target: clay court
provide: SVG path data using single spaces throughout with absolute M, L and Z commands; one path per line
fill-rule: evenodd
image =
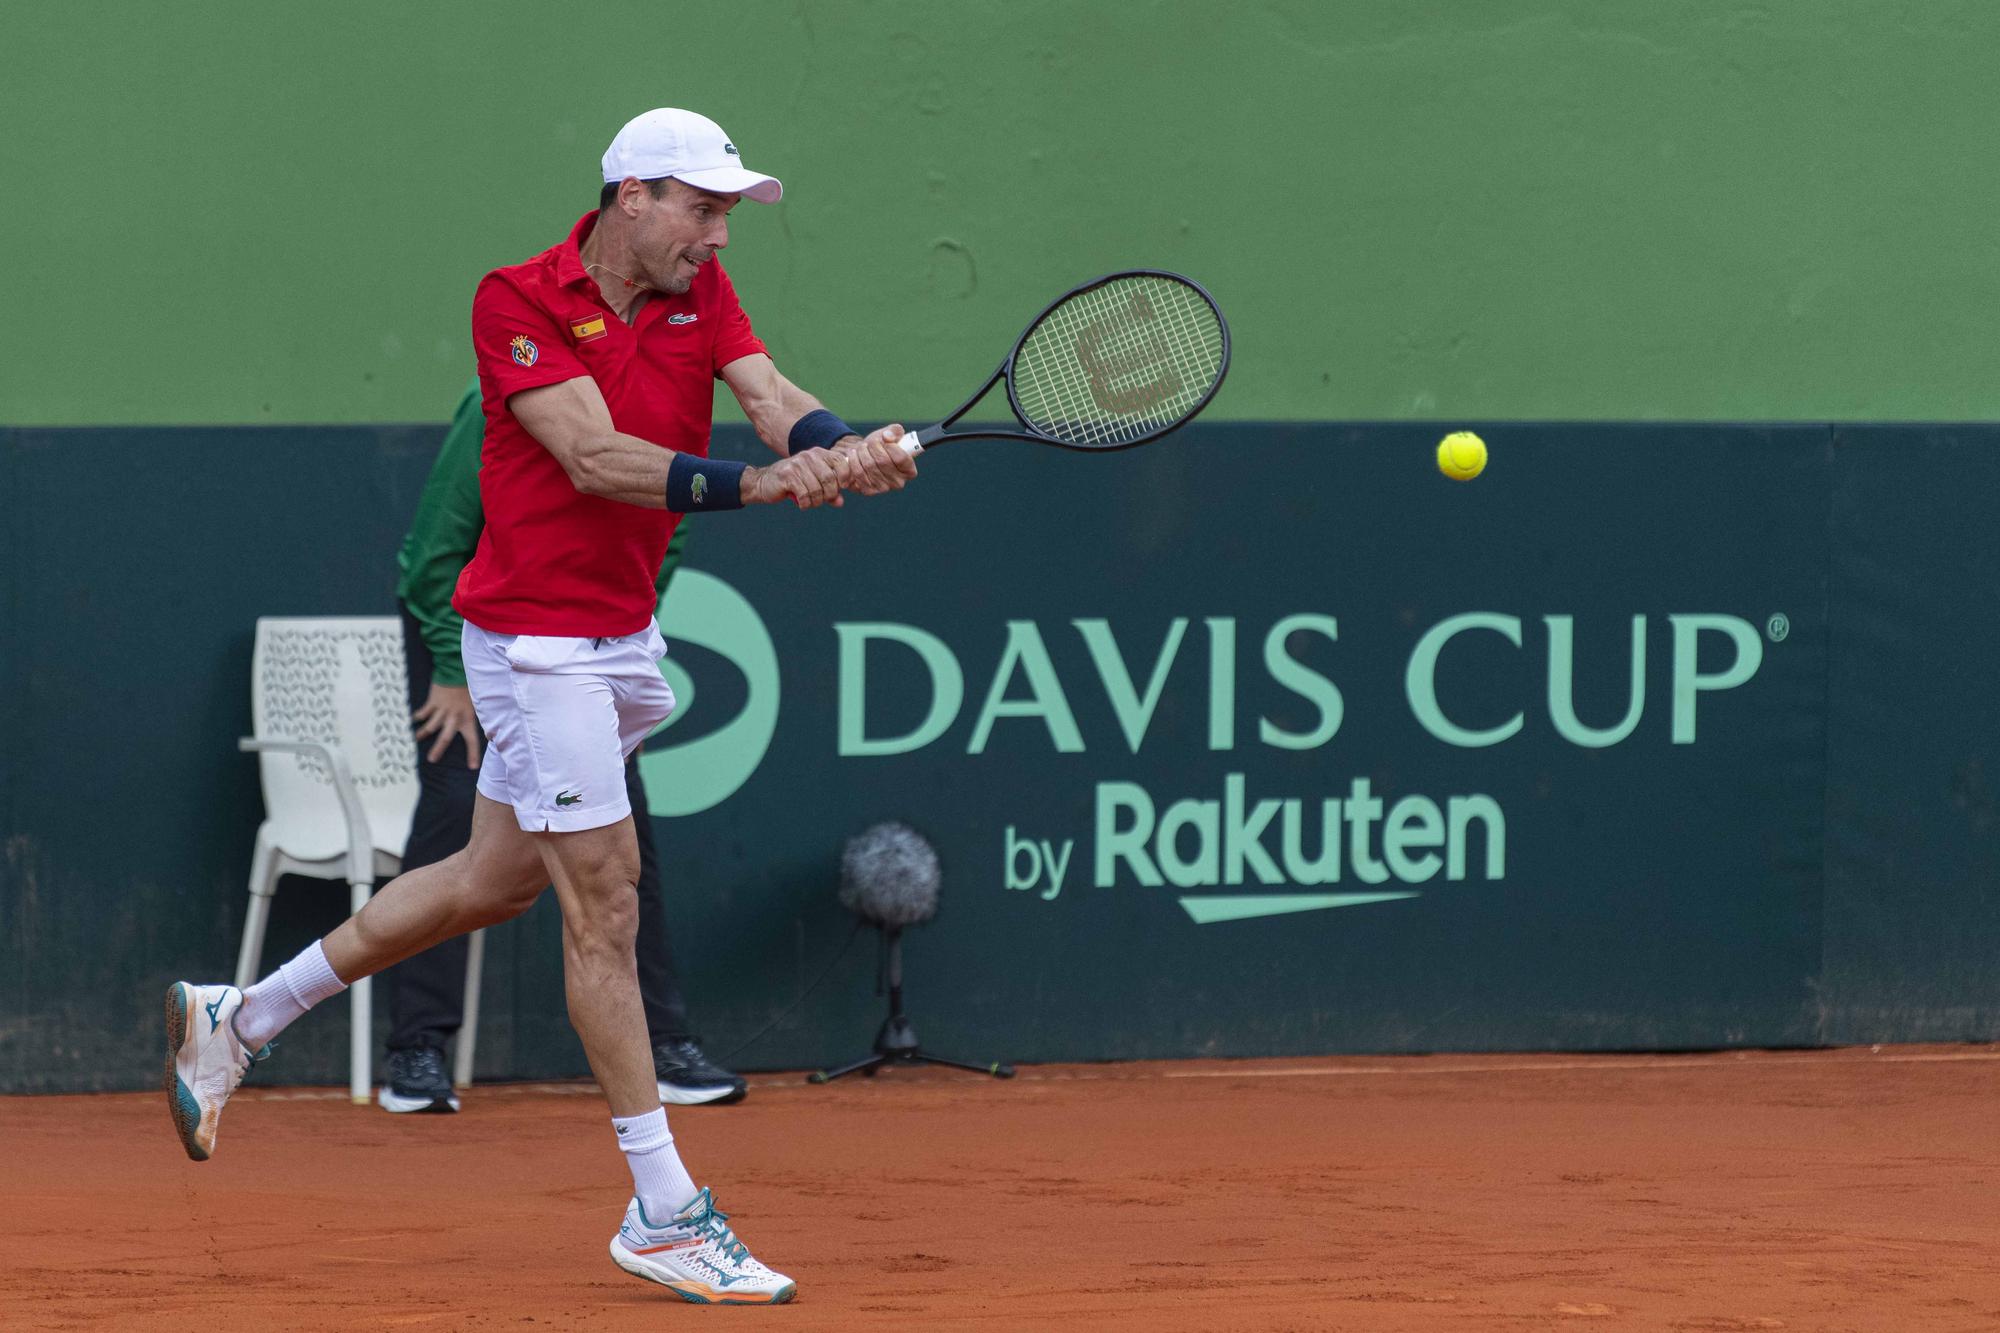
M 741 1107 L 675 1113 L 680 1145 L 757 1252 L 800 1280 L 799 1301 L 778 1311 L 696 1309 L 617 1272 L 604 1253 L 629 1183 L 587 1084 L 478 1087 L 459 1117 L 388 1117 L 329 1090 L 247 1088 L 229 1107 L 214 1162 L 184 1160 L 157 1095 L 6 1099 L 1 1229 L 9 1270 L 0 1289 L 0 1327 L 11 1329 L 650 1329 L 703 1322 L 775 1322 L 810 1329 L 878 1328 L 1944 1330 L 2000 1329 L 2000 1051 L 1976 1046 L 1677 1056 L 1434 1057 L 1031 1067 L 1009 1084 L 931 1072 L 821 1087 L 765 1075 Z

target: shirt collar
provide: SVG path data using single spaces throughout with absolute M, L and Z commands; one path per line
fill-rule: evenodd
M 555 263 L 558 282 L 564 286 L 575 286 L 592 282 L 580 259 L 580 248 L 593 230 L 598 218 L 598 212 L 594 210 L 580 217 L 568 236 L 556 249 Z

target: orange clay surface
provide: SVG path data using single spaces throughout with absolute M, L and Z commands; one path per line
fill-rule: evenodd
M 935 1070 L 812 1088 L 793 1078 L 757 1077 L 746 1104 L 671 1113 L 682 1151 L 759 1257 L 799 1280 L 798 1302 L 779 1309 L 702 1310 L 620 1272 L 605 1254 L 628 1192 L 601 1100 L 583 1085 L 479 1086 L 459 1116 L 392 1117 L 327 1090 L 245 1089 L 226 1111 L 214 1161 L 185 1160 L 159 1094 L 0 1099 L 0 1329 L 367 1330 L 1047 1328 L 1441 1330 L 2000 1330 L 2000 1050 L 1957 1047 L 1656 1057 L 1464 1056 L 1029 1067 L 1011 1084 Z

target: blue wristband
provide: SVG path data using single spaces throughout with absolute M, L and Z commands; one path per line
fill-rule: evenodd
M 794 424 L 788 435 L 788 453 L 794 455 L 808 449 L 827 447 L 847 436 L 860 434 L 833 413 L 822 408 L 807 413 Z
M 742 476 L 748 465 L 732 460 L 708 459 L 677 452 L 671 462 L 665 490 L 666 509 L 680 513 L 743 508 L 740 490 Z

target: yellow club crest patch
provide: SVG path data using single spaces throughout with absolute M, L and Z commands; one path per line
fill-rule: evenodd
M 516 335 L 509 343 L 512 359 L 523 367 L 532 367 L 539 360 L 539 350 L 536 344 L 525 335 Z
M 594 315 L 589 317 L 570 321 L 570 330 L 574 339 L 579 344 L 596 340 L 606 335 L 607 329 L 606 320 L 603 315 Z

